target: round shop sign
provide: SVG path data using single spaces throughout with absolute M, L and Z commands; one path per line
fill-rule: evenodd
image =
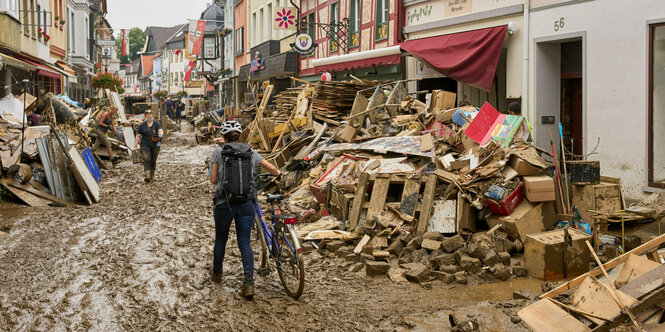
M 308 55 L 316 48 L 317 44 L 314 43 L 310 35 L 306 34 L 299 34 L 296 38 L 294 43 L 289 44 L 295 52 L 301 55 Z

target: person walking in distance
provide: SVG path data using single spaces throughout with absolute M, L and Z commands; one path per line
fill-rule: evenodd
M 145 183 L 154 180 L 156 163 L 164 133 L 160 123 L 154 120 L 154 116 L 151 110 L 147 110 L 145 113 L 145 121 L 139 126 L 135 141 L 134 150 L 137 149 L 138 144 L 140 144 L 140 149 L 144 163 Z
M 232 220 L 235 220 L 238 245 L 240 249 L 244 275 L 244 279 L 241 291 L 242 296 L 251 300 L 254 295 L 254 257 L 250 242 L 251 231 L 254 224 L 256 192 L 254 186 L 254 170 L 256 165 L 260 165 L 274 176 L 280 176 L 280 172 L 277 168 L 265 160 L 247 144 L 238 142 L 242 129 L 239 123 L 235 121 L 225 121 L 222 126 L 221 130 L 225 143 L 214 150 L 211 158 L 210 173 L 210 182 L 216 186 L 215 194 L 213 200 L 214 205 L 215 235 L 213 266 L 211 273 L 213 282 L 217 283 L 221 282 L 226 245 Z
M 106 134 L 109 129 L 112 129 L 115 133 L 116 128 L 113 117 L 117 111 L 117 106 L 109 106 L 108 111 L 104 111 L 99 118 L 96 125 L 96 132 L 97 138 L 93 147 L 93 151 L 98 149 L 102 142 L 106 148 L 109 157 L 112 163 L 115 163 L 117 159 L 113 154 L 111 143 L 107 137 Z

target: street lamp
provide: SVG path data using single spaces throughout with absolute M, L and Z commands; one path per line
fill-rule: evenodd
M 102 64 L 104 67 L 104 72 L 108 72 L 108 67 L 110 64 L 111 60 L 111 56 L 108 54 L 104 54 L 101 56 Z

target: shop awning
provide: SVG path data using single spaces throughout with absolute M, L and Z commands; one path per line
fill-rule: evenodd
M 14 58 L 4 54 L 0 53 L 0 62 L 11 67 L 12 67 L 26 71 L 33 71 L 37 69 L 34 65 L 27 63 L 24 61 L 17 59 Z
M 65 63 L 60 61 L 56 61 L 56 65 L 65 72 L 69 74 L 71 76 L 76 76 L 76 74 L 74 70 Z
M 33 65 L 37 67 L 38 71 L 38 74 L 44 76 L 56 79 L 61 79 L 61 73 L 60 73 L 56 70 L 47 66 L 27 59 L 22 60 Z
M 400 45 L 371 50 L 318 59 L 313 60 L 312 64 L 315 68 L 317 72 L 331 71 L 341 71 L 372 66 L 373 65 L 384 65 L 399 64 L 401 59 L 401 54 Z
M 508 25 L 432 37 L 405 41 L 401 45 L 401 50 L 427 63 L 443 74 L 453 79 L 467 83 L 487 91 L 491 89 Z

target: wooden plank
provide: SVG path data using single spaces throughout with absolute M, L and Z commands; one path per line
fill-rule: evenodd
M 607 285 L 599 281 L 594 277 L 590 276 L 583 281 L 577 288 L 571 297 L 571 305 L 578 309 L 601 318 L 588 317 L 596 324 L 600 324 L 607 320 L 609 320 L 621 312 L 621 309 L 613 298 L 611 291 Z M 628 305 L 634 304 L 638 300 L 618 291 L 618 297 L 620 297 L 622 302 Z
M 12 186 L 13 180 L 7 178 L 3 178 L 1 182 L 4 187 L 13 194 L 28 205 L 32 207 L 39 207 L 48 206 L 50 202 L 34 195 L 34 194 L 28 192 L 18 187 Z
M 53 175 L 55 186 L 51 189 L 54 191 L 54 195 L 61 199 L 69 201 L 77 201 L 77 185 L 73 174 L 69 170 L 70 166 L 66 157 L 59 146 L 59 142 L 55 139 L 56 135 L 51 135 L 47 141 L 48 145 L 48 154 Z M 67 140 L 62 144 L 67 144 Z
M 665 265 L 661 265 L 658 267 L 650 271 L 631 281 L 619 289 L 624 293 L 638 299 L 658 288 L 665 285 Z
M 636 303 L 630 307 L 630 311 L 638 314 L 656 305 L 665 301 L 665 286 L 661 286 L 652 292 L 648 294 L 645 298 Z M 610 331 L 612 328 L 622 324 L 630 317 L 625 313 L 621 313 L 616 316 L 610 321 L 602 324 L 593 329 L 593 331 Z
M 370 205 L 368 209 L 366 218 L 364 223 L 368 226 L 372 225 L 371 224 L 371 217 L 383 211 L 390 183 L 390 176 L 386 176 L 382 177 L 378 177 L 374 183 L 370 200 Z
M 434 198 L 434 193 L 437 182 L 437 176 L 431 173 L 426 180 L 426 184 L 423 195 L 423 201 L 420 213 L 420 217 L 418 223 L 416 234 L 420 235 L 424 234 L 427 228 L 432 212 L 432 206 Z
M 100 190 L 99 186 L 95 180 L 76 147 L 72 146 L 68 152 L 70 158 L 73 164 L 72 170 L 80 176 L 95 202 L 98 202 L 100 198 Z
M 413 217 L 415 213 L 421 184 L 419 178 L 413 177 L 415 178 L 409 178 L 405 180 L 401 199 L 400 212 Z M 391 181 L 395 178 L 391 175 Z
M 360 176 L 356 188 L 351 211 L 349 214 L 349 225 L 348 230 L 355 231 L 357 227 L 361 211 L 364 198 L 364 194 L 368 183 L 369 178 L 369 174 L 363 172 Z
M 371 237 L 368 235 L 364 235 L 362 239 L 358 242 L 357 246 L 354 248 L 353 252 L 356 254 L 360 254 L 362 250 L 363 247 L 370 241 Z
M 118 111 L 117 113 L 121 121 L 121 124 L 125 144 L 128 148 L 132 148 L 135 143 L 135 137 L 132 126 L 126 126 L 122 125 L 123 123 L 127 123 L 127 119 L 125 114 L 125 110 L 117 92 L 106 89 L 107 95 L 113 104 L 117 107 Z M 166 127 L 166 124 L 162 123 L 163 127 Z
M 590 328 L 556 305 L 547 299 L 542 299 L 521 310 L 516 314 L 534 331 L 539 332 L 567 332 L 590 331 Z
M 25 191 L 45 200 L 49 201 L 49 204 L 54 203 L 58 206 L 78 206 L 77 204 L 60 199 L 41 190 L 34 188 L 29 185 L 22 184 L 14 182 L 8 184 L 9 185 Z
M 658 267 L 662 264 L 652 261 L 645 257 L 632 254 L 627 254 L 630 256 L 624 264 L 614 282 L 616 287 L 620 288 L 627 283 L 635 279 L 649 271 Z
M 657 250 L 655 250 L 646 253 L 646 257 L 650 260 L 657 263 L 662 264 L 660 256 Z
M 302 160 L 308 156 L 315 147 L 328 127 L 327 123 L 324 123 L 323 125 L 317 134 L 317 136 L 311 141 L 309 145 L 301 150 L 294 158 L 295 159 Z
M 52 129 L 55 134 L 55 139 L 60 147 L 63 153 L 72 167 L 71 166 L 73 176 L 79 187 L 84 197 L 89 205 L 92 205 L 92 200 L 86 186 L 84 181 L 81 177 L 81 174 L 75 171 L 76 169 L 75 164 L 70 155 L 68 150 L 65 146 L 63 142 L 58 135 L 57 130 L 53 124 L 51 124 Z
M 579 285 L 588 274 L 598 278 L 602 273 L 601 269 L 598 267 L 593 270 L 574 279 L 548 292 L 541 295 L 540 298 L 551 297 L 555 297 Z M 663 243 L 665 243 L 665 234 L 663 234 L 647 242 L 628 252 L 627 254 L 631 254 L 640 255 L 658 248 Z M 604 264 L 605 269 L 611 269 L 623 263 L 628 259 L 628 255 L 624 254 L 613 259 Z

